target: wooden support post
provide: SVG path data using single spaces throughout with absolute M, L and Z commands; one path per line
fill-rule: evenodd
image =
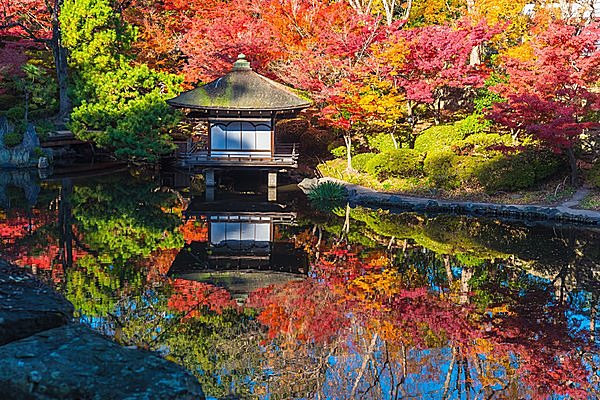
M 210 187 L 214 188 L 215 186 L 215 173 L 214 169 L 207 169 L 204 171 L 205 175 L 205 184 L 207 188 Z
M 268 190 L 268 200 L 269 202 L 273 202 L 277 201 L 277 188 L 275 187 L 269 187 Z
M 205 201 L 208 202 L 213 202 L 215 197 L 215 190 L 214 186 L 210 187 L 208 185 L 205 189 Z
M 277 172 L 269 172 L 268 175 L 268 187 L 271 188 L 276 188 L 277 186 Z

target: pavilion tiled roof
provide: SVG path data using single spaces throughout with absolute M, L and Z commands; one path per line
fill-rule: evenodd
M 205 85 L 185 92 L 174 98 L 167 101 L 170 106 L 209 111 L 225 110 L 230 111 L 236 110 L 243 111 L 284 111 L 299 110 L 310 106 L 310 102 L 300 97 L 287 87 L 255 72 L 250 67 L 250 63 L 246 61 L 244 55 L 240 54 L 231 71 L 227 74 Z

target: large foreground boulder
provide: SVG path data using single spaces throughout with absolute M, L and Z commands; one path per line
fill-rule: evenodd
M 72 319 L 73 309 L 72 304 L 48 287 L 21 269 L 11 266 L 0 260 L 0 345 L 30 336 L 36 333 L 64 325 Z
M 123 347 L 85 326 L 72 322 L 73 306 L 63 297 L 22 269 L 0 260 L 0 399 L 43 399 L 95 399 L 99 400 L 204 399 L 203 391 L 197 379 L 182 367 L 147 351 Z
M 139 400 L 160 399 L 205 399 L 200 385 L 194 376 L 180 367 L 149 352 L 123 347 L 103 337 L 85 326 L 74 324 L 68 325 L 42 332 L 30 337 L 0 347 L 0 399 L 94 399 L 102 400 L 117 399 Z

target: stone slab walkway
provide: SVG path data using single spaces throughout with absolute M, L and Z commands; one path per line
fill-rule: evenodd
M 558 221 L 600 226 L 600 211 L 569 208 L 578 204 L 586 195 L 585 191 L 577 192 L 572 200 L 556 207 L 532 205 L 517 205 L 445 200 L 439 200 L 431 198 L 415 197 L 378 192 L 372 189 L 333 178 L 318 178 L 318 182 L 329 181 L 337 182 L 345 186 L 348 190 L 349 200 L 352 205 L 358 205 L 373 208 L 387 208 L 408 211 L 450 213 L 458 213 L 481 216 L 503 216 L 527 220 Z M 305 187 L 315 184 L 317 180 L 313 179 L 300 185 Z

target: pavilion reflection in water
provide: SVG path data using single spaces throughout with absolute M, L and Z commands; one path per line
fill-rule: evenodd
M 168 273 L 171 277 L 213 284 L 227 289 L 235 300 L 242 303 L 252 291 L 275 284 L 305 279 L 308 269 L 308 259 L 303 250 L 295 248 L 292 238 L 286 238 L 285 232 L 296 222 L 296 213 L 290 210 L 284 205 L 262 199 L 263 195 L 236 195 L 220 192 L 218 200 L 193 198 L 184 214 L 184 218 L 194 220 L 200 225 L 205 225 L 207 231 L 205 237 L 188 243 L 177 255 Z

